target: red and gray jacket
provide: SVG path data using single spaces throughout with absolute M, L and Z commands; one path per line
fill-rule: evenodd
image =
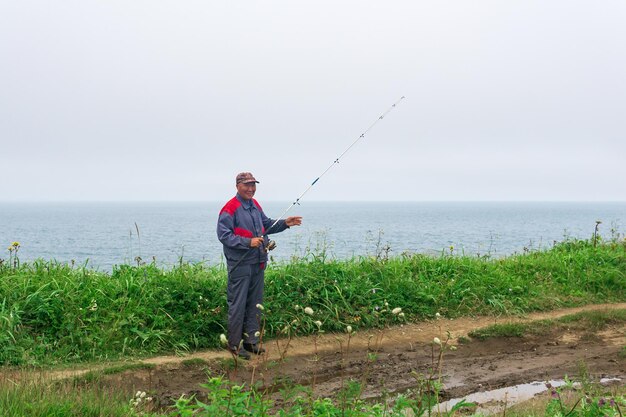
M 284 220 L 279 220 L 275 226 L 269 230 L 276 220 L 267 217 L 259 204 L 255 199 L 245 200 L 238 195 L 227 202 L 220 212 L 217 227 L 217 237 L 223 245 L 224 253 L 228 264 L 232 265 L 245 256 L 241 264 L 265 263 L 267 259 L 265 248 L 269 240 L 265 235 L 280 232 L 288 228 Z M 265 245 L 249 251 L 251 238 L 264 236 Z

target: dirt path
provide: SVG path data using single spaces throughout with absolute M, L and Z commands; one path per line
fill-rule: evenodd
M 396 345 L 406 349 L 412 344 L 430 344 L 434 337 L 445 337 L 446 332 L 450 331 L 454 344 L 459 336 L 465 336 L 472 330 L 498 323 L 510 323 L 558 318 L 584 311 L 589 311 L 609 309 L 626 309 L 626 303 L 619 304 L 608 304 L 592 305 L 530 314 L 524 317 L 486 317 L 447 319 L 434 320 L 394 327 L 383 332 L 382 344 L 383 348 Z M 185 359 L 198 358 L 209 361 L 217 359 L 226 359 L 232 357 L 225 351 L 215 351 L 211 350 L 198 352 L 183 356 L 159 356 L 148 359 L 142 362 L 158 365 L 178 363 Z M 287 356 L 309 356 L 315 353 L 315 337 L 298 337 L 291 341 Z M 337 351 L 340 340 L 346 345 L 347 335 L 328 334 L 320 336 L 317 340 L 317 349 L 318 353 Z M 368 346 L 368 342 L 375 343 L 375 339 L 370 342 L 370 335 L 378 336 L 379 332 L 375 330 L 365 330 L 356 334 L 351 339 L 351 349 L 361 349 Z M 275 341 L 269 341 L 266 346 L 270 360 L 275 360 L 280 358 Z M 280 341 L 280 346 L 284 345 L 286 341 Z
M 160 356 L 141 361 L 155 365 L 154 369 L 135 370 L 108 377 L 110 383 L 132 392 L 139 390 L 149 391 L 164 405 L 184 394 L 202 394 L 198 385 L 207 380 L 207 372 L 214 375 L 227 373 L 230 379 L 248 383 L 255 381 L 271 389 L 277 389 L 284 380 L 312 387 L 318 396 L 333 396 L 348 379 L 360 380 L 364 388 L 363 397 L 378 398 L 382 392 L 393 393 L 402 392 L 416 386 L 415 375 L 428 375 L 433 366 L 433 337 L 446 340 L 448 331 L 456 350 L 445 353 L 442 370 L 446 398 L 464 396 L 473 392 L 529 382 L 561 378 L 565 375 L 577 375 L 582 362 L 591 375 L 621 378 L 622 384 L 626 382 L 626 360 L 619 352 L 626 344 L 626 327 L 620 326 L 592 335 L 582 331 L 564 331 L 547 338 L 530 337 L 486 340 L 458 344 L 458 338 L 467 336 L 469 331 L 497 323 L 508 323 L 561 317 L 583 311 L 614 309 L 626 309 L 626 303 L 616 304 L 596 305 L 530 314 L 525 317 L 488 317 L 449 319 L 445 318 L 395 327 L 382 331 L 376 330 L 360 331 L 350 338 L 349 350 L 347 334 L 325 334 L 318 337 L 302 337 L 292 340 L 284 361 L 280 361 L 280 352 L 286 344 L 286 340 L 272 341 L 266 344 L 267 354 L 239 364 L 236 370 L 229 367 L 231 355 L 224 351 L 204 351 L 182 356 Z M 81 374 L 88 370 L 77 370 L 53 374 L 55 378 Z

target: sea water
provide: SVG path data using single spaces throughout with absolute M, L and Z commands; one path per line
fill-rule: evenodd
M 626 218 L 626 202 L 600 203 L 528 202 L 308 202 L 293 208 L 288 215 L 303 215 L 303 225 L 272 236 L 277 242 L 277 248 L 271 254 L 275 261 L 324 253 L 326 257 L 342 259 L 363 256 L 395 256 L 405 252 L 435 255 L 445 252 L 475 256 L 499 256 L 549 248 L 556 242 L 571 238 L 591 238 L 598 220 L 599 234 L 606 239 L 623 235 Z M 0 203 L 0 258 L 8 259 L 6 248 L 15 240 L 21 244 L 18 255 L 22 261 L 40 259 L 82 264 L 86 262 L 93 268 L 109 271 L 114 264 L 135 263 L 140 258 L 145 262 L 155 261 L 162 266 L 172 266 L 181 260 L 217 264 L 223 261 L 222 248 L 216 236 L 216 224 L 219 211 L 224 202 L 111 202 L 91 203 Z M 268 217 L 280 216 L 290 203 L 260 201 Z

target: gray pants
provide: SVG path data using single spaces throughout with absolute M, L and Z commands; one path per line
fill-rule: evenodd
M 238 348 L 242 339 L 247 343 L 256 344 L 259 338 L 255 334 L 260 328 L 261 315 L 259 309 L 255 305 L 263 303 L 264 279 L 264 264 L 258 264 L 244 265 L 240 264 L 233 271 L 229 267 L 227 293 L 228 311 L 228 342 L 230 347 L 236 349 Z

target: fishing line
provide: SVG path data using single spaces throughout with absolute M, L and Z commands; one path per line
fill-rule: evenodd
M 275 227 L 295 205 L 299 205 L 299 202 L 320 179 L 336 165 L 337 165 L 342 157 L 346 154 L 361 140 L 365 137 L 367 133 L 400 103 L 406 96 L 403 96 L 394 103 L 383 113 L 362 133 L 321 173 L 308 187 L 283 213 L 265 232 L 263 236 L 269 234 L 270 230 Z M 234 270 L 248 254 L 254 248 L 250 248 L 243 256 L 233 267 Z M 273 244 L 271 240 L 270 245 Z
M 275 222 L 270 228 L 274 227 L 290 210 L 294 206 L 299 204 L 300 199 L 323 177 L 326 173 L 336 165 L 345 154 L 349 152 L 352 147 L 358 142 L 365 137 L 365 136 L 371 129 L 400 103 L 405 97 L 403 95 L 399 100 L 394 103 L 389 109 L 382 114 L 349 146 L 330 164 L 322 174 L 318 176 L 300 196 L 295 200 Z

